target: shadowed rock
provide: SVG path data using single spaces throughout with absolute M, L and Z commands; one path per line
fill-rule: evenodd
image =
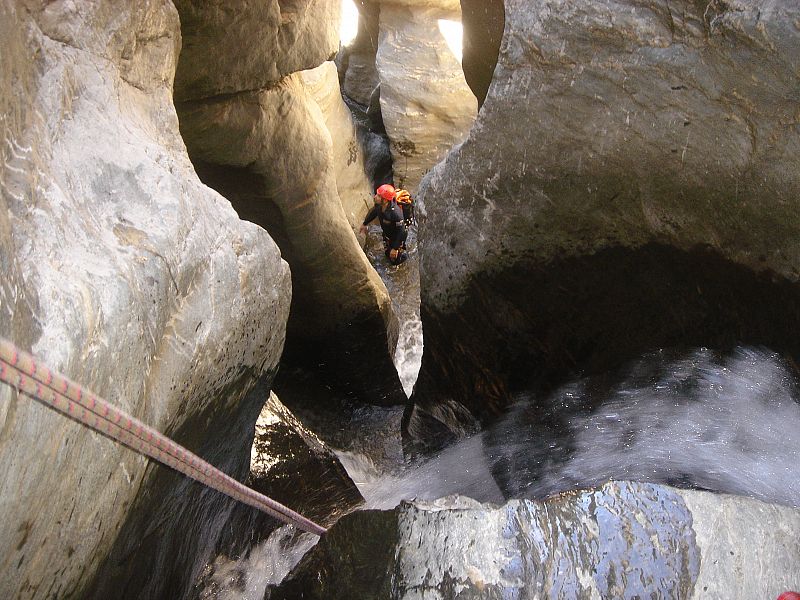
M 363 498 L 332 451 L 313 433 L 306 429 L 280 401 L 275 394 L 271 394 L 260 414 L 256 424 L 250 464 L 249 486 L 320 524 L 327 527 L 363 502 Z M 222 590 L 232 594 L 236 584 L 230 581 L 230 572 L 236 572 L 242 578 L 258 574 L 241 572 L 242 566 L 241 559 L 250 553 L 278 527 L 284 524 L 266 514 L 242 504 L 236 504 L 226 527 L 226 535 L 217 548 L 218 556 L 208 564 L 195 588 L 201 598 L 218 598 Z M 295 531 L 295 536 L 304 534 Z
M 461 0 L 462 23 L 464 28 L 462 65 L 466 81 L 477 99 L 479 108 L 484 103 L 494 73 L 504 29 L 504 0 Z
M 188 46 L 200 45 L 224 54 L 232 36 L 253 41 L 258 50 L 246 56 L 269 73 L 273 63 L 284 65 L 279 83 L 266 76 L 253 87 L 246 73 L 207 71 L 190 56 L 179 63 L 178 81 L 193 81 L 211 77 L 223 95 L 205 97 L 201 87 L 187 84 L 177 106 L 187 147 L 201 179 L 229 198 L 241 217 L 264 227 L 277 242 L 292 271 L 293 296 L 284 361 L 319 371 L 322 377 L 362 401 L 400 405 L 406 399 L 391 361 L 397 334 L 397 324 L 385 286 L 367 260 L 353 230 L 371 207 L 371 190 L 363 173 L 363 161 L 348 114 L 342 109 L 333 63 L 312 73 L 294 72 L 286 75 L 286 70 L 315 67 L 325 60 L 328 47 L 315 35 L 286 47 L 286 56 L 261 53 L 261 34 L 255 34 L 248 19 L 237 19 L 229 28 L 214 7 L 179 3 L 179 10 L 193 25 L 184 34 Z M 328 31 L 339 19 L 325 20 L 337 2 L 280 3 L 282 21 L 300 19 L 310 28 L 315 13 L 321 32 Z M 242 9 L 254 20 L 259 13 L 256 5 L 273 3 L 243 3 Z M 356 169 L 362 170 L 359 182 L 351 176 Z M 277 37 L 290 34 L 279 28 Z M 303 57 L 317 57 L 313 64 Z M 293 36 L 298 32 L 286 25 Z

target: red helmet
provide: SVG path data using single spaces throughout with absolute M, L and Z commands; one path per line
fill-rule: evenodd
M 379 186 L 376 191 L 379 196 L 386 200 L 390 200 L 394 199 L 395 189 L 392 185 L 388 184 L 384 184 Z

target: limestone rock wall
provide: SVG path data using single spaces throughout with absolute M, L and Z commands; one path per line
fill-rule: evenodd
M 248 436 L 263 401 L 246 394 L 259 376 L 267 387 L 282 350 L 290 299 L 290 274 L 274 243 L 261 228 L 240 221 L 228 202 L 197 179 L 180 137 L 172 100 L 172 80 L 180 42 L 178 14 L 170 3 L 151 1 L 74 4 L 32 1 L 0 3 L 0 35 L 4 44 L 0 67 L 0 157 L 0 265 L 0 334 L 39 355 L 43 360 L 237 476 L 246 467 Z M 113 569 L 129 586 L 116 588 L 115 596 L 159 597 L 170 585 L 175 598 L 214 543 L 228 507 L 212 494 L 196 494 L 197 486 L 86 430 L 2 385 L 0 391 L 1 563 L 0 596 L 12 598 L 88 597 L 106 557 L 115 556 Z M 131 559 L 116 553 L 124 546 L 152 551 L 153 569 L 135 572 Z M 201 534 L 180 518 L 188 513 L 200 520 L 211 510 L 219 510 L 220 521 L 208 520 Z M 127 535 L 134 530 L 151 531 L 155 525 L 159 535 L 147 539 Z M 165 547 L 173 553 L 173 561 L 157 561 Z M 136 513 L 133 504 L 150 510 Z
M 789 1 L 738 0 L 722 3 L 609 1 L 579 4 L 557 1 L 505 1 L 505 32 L 492 85 L 470 137 L 429 175 L 422 187 L 420 244 L 425 355 L 416 393 L 417 407 L 453 414 L 466 405 L 472 414 L 491 415 L 506 404 L 509 392 L 534 383 L 547 384 L 574 370 L 602 370 L 647 348 L 678 345 L 728 347 L 739 341 L 764 344 L 797 356 L 800 348 L 788 331 L 800 324 L 800 246 L 798 242 L 800 183 L 800 119 L 797 82 L 800 59 L 800 7 Z
M 380 7 L 379 40 L 376 57 L 376 67 L 380 77 L 380 103 L 382 116 L 391 144 L 395 185 L 408 188 L 415 193 L 424 174 L 444 157 L 453 146 L 464 140 L 474 120 L 477 110 L 477 101 L 466 83 L 460 63 L 448 46 L 439 29 L 438 19 L 460 20 L 460 9 L 457 3 L 382 3 Z
M 795 535 L 800 523 L 800 511 L 738 497 L 675 489 L 651 484 L 610 482 L 595 490 L 564 494 L 544 501 L 513 500 L 501 507 L 483 505 L 464 497 L 451 497 L 431 503 L 404 503 L 391 512 L 359 511 L 340 520 L 271 597 L 275 599 L 302 598 L 333 600 L 349 598 L 439 598 L 446 600 L 470 598 L 603 598 L 651 597 L 686 598 L 735 597 L 750 600 L 773 598 L 800 585 L 800 546 Z
M 343 93 L 354 102 L 350 106 L 356 114 L 370 115 L 367 125 L 373 133 L 384 134 L 389 138 L 395 184 L 415 192 L 424 173 L 444 157 L 449 150 L 464 139 L 475 118 L 477 103 L 465 80 L 459 61 L 448 46 L 439 28 L 438 19 L 460 21 L 460 4 L 451 0 L 409 0 L 398 2 L 365 1 L 358 2 L 360 14 L 358 35 L 349 47 L 344 48 L 339 58 Z M 371 155 L 370 144 L 364 144 L 368 162 Z
M 378 43 L 380 4 L 364 0 L 357 3 L 359 14 L 359 24 L 356 37 L 349 46 L 343 49 L 343 55 L 347 57 L 342 76 L 342 93 L 362 106 L 369 106 L 372 95 L 380 83 L 380 78 L 375 65 L 375 59 Z
M 179 11 L 184 42 L 181 51 L 181 67 L 175 78 L 175 97 L 177 101 L 201 98 L 269 87 L 285 76 L 298 71 L 316 67 L 336 53 L 339 46 L 340 5 L 333 0 L 261 0 L 245 2 L 227 2 L 223 0 L 176 0 L 175 4 Z
M 328 381 L 363 401 L 394 404 L 406 401 L 391 358 L 397 335 L 397 322 L 385 287 L 365 256 L 353 230 L 370 208 L 364 198 L 370 193 L 365 178 L 358 179 L 359 151 L 352 137 L 352 124 L 336 98 L 338 83 L 331 64 L 313 73 L 293 72 L 274 84 L 265 81 L 254 89 L 243 75 L 233 84 L 226 83 L 231 74 L 217 74 L 217 82 L 236 89 L 214 97 L 186 93 L 177 107 L 189 153 L 202 179 L 230 199 L 241 217 L 264 227 L 277 242 L 292 271 L 293 301 L 284 358 L 287 364 L 304 365 L 321 373 Z M 200 45 L 223 52 L 232 37 L 245 40 L 254 35 L 244 21 L 224 27 L 213 7 L 177 3 L 182 17 L 187 10 L 194 25 L 184 32 L 187 46 Z M 197 78 L 195 61 L 180 59 L 177 81 L 192 81 Z M 307 42 L 318 59 L 315 66 L 324 63 L 326 49 L 312 35 Z M 329 9 L 319 9 L 319 28 L 323 30 L 339 23 L 323 21 Z M 289 58 L 260 57 L 266 70 L 273 61 L 290 63 Z M 241 2 L 243 11 L 255 10 L 252 3 Z M 313 7 L 317 2 L 299 2 L 292 5 Z M 327 6 L 339 9 L 338 1 L 328 0 Z
M 350 112 L 342 98 L 336 66 L 333 62 L 328 61 L 316 68 L 299 72 L 306 91 L 316 104 L 322 115 L 322 120 L 329 133 L 336 183 L 336 191 L 350 226 L 357 235 L 364 218 L 373 205 L 373 194 L 365 170 L 364 154 L 356 136 L 356 130 Z

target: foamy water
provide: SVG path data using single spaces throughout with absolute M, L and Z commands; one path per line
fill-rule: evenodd
M 451 446 L 434 458 L 390 472 L 379 472 L 365 457 L 345 454 L 340 458 L 372 508 L 391 508 L 404 499 L 433 499 L 458 492 L 481 501 L 499 502 L 512 497 L 542 498 L 565 490 L 593 486 L 610 479 L 645 481 L 727 492 L 795 506 L 800 505 L 800 405 L 793 375 L 779 356 L 766 350 L 740 348 L 722 359 L 710 351 L 696 350 L 671 361 L 659 353 L 641 358 L 612 389 L 599 389 L 596 380 L 573 381 L 545 399 L 521 397 L 508 413 L 487 431 Z

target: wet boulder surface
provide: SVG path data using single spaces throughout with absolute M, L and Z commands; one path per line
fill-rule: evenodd
M 358 511 L 340 520 L 271 596 L 272 600 L 302 598 L 332 600 L 350 598 L 411 599 L 434 598 L 438 600 L 560 598 L 705 598 L 714 597 L 771 598 L 798 584 L 800 569 L 800 544 L 794 534 L 800 524 L 800 510 L 767 505 L 754 500 L 631 482 L 609 482 L 595 489 L 560 495 L 544 501 L 514 500 L 503 506 L 484 505 L 462 497 L 451 497 L 431 503 L 403 503 L 393 511 Z
M 800 324 L 800 247 L 797 243 L 800 133 L 797 89 L 800 10 L 795 2 L 732 1 L 728 2 L 530 2 L 505 1 L 505 28 L 495 72 L 477 120 L 467 139 L 424 179 L 420 194 L 421 313 L 425 332 L 425 356 L 406 428 L 411 438 L 458 436 L 502 411 L 515 391 L 550 386 L 577 372 L 602 372 L 652 348 L 706 346 L 725 350 L 740 342 L 765 345 L 797 357 L 800 347 L 791 332 Z
M 273 392 L 263 408 L 256 423 L 248 481 L 249 486 L 325 527 L 330 526 L 341 516 L 363 503 L 363 498 L 335 455 L 320 438 L 306 428 L 280 401 Z M 256 543 L 282 523 L 269 516 L 239 504 L 237 512 L 247 517 L 248 523 L 231 529 L 252 532 L 248 537 L 248 546 Z
M 281 402 L 275 394 L 271 393 L 256 422 L 250 462 L 250 471 L 246 482 L 248 486 L 327 528 L 343 515 L 357 508 L 364 500 L 335 455 L 323 441 L 303 425 Z M 216 549 L 216 557 L 206 565 L 195 585 L 192 598 L 224 598 L 228 594 L 241 594 L 248 578 L 258 576 L 247 561 L 259 555 L 258 545 L 268 539 L 280 526 L 285 530 L 275 535 L 288 541 L 286 553 L 290 554 L 291 542 L 312 543 L 316 537 L 284 524 L 271 516 L 242 504 L 235 504 L 226 525 L 224 533 Z

